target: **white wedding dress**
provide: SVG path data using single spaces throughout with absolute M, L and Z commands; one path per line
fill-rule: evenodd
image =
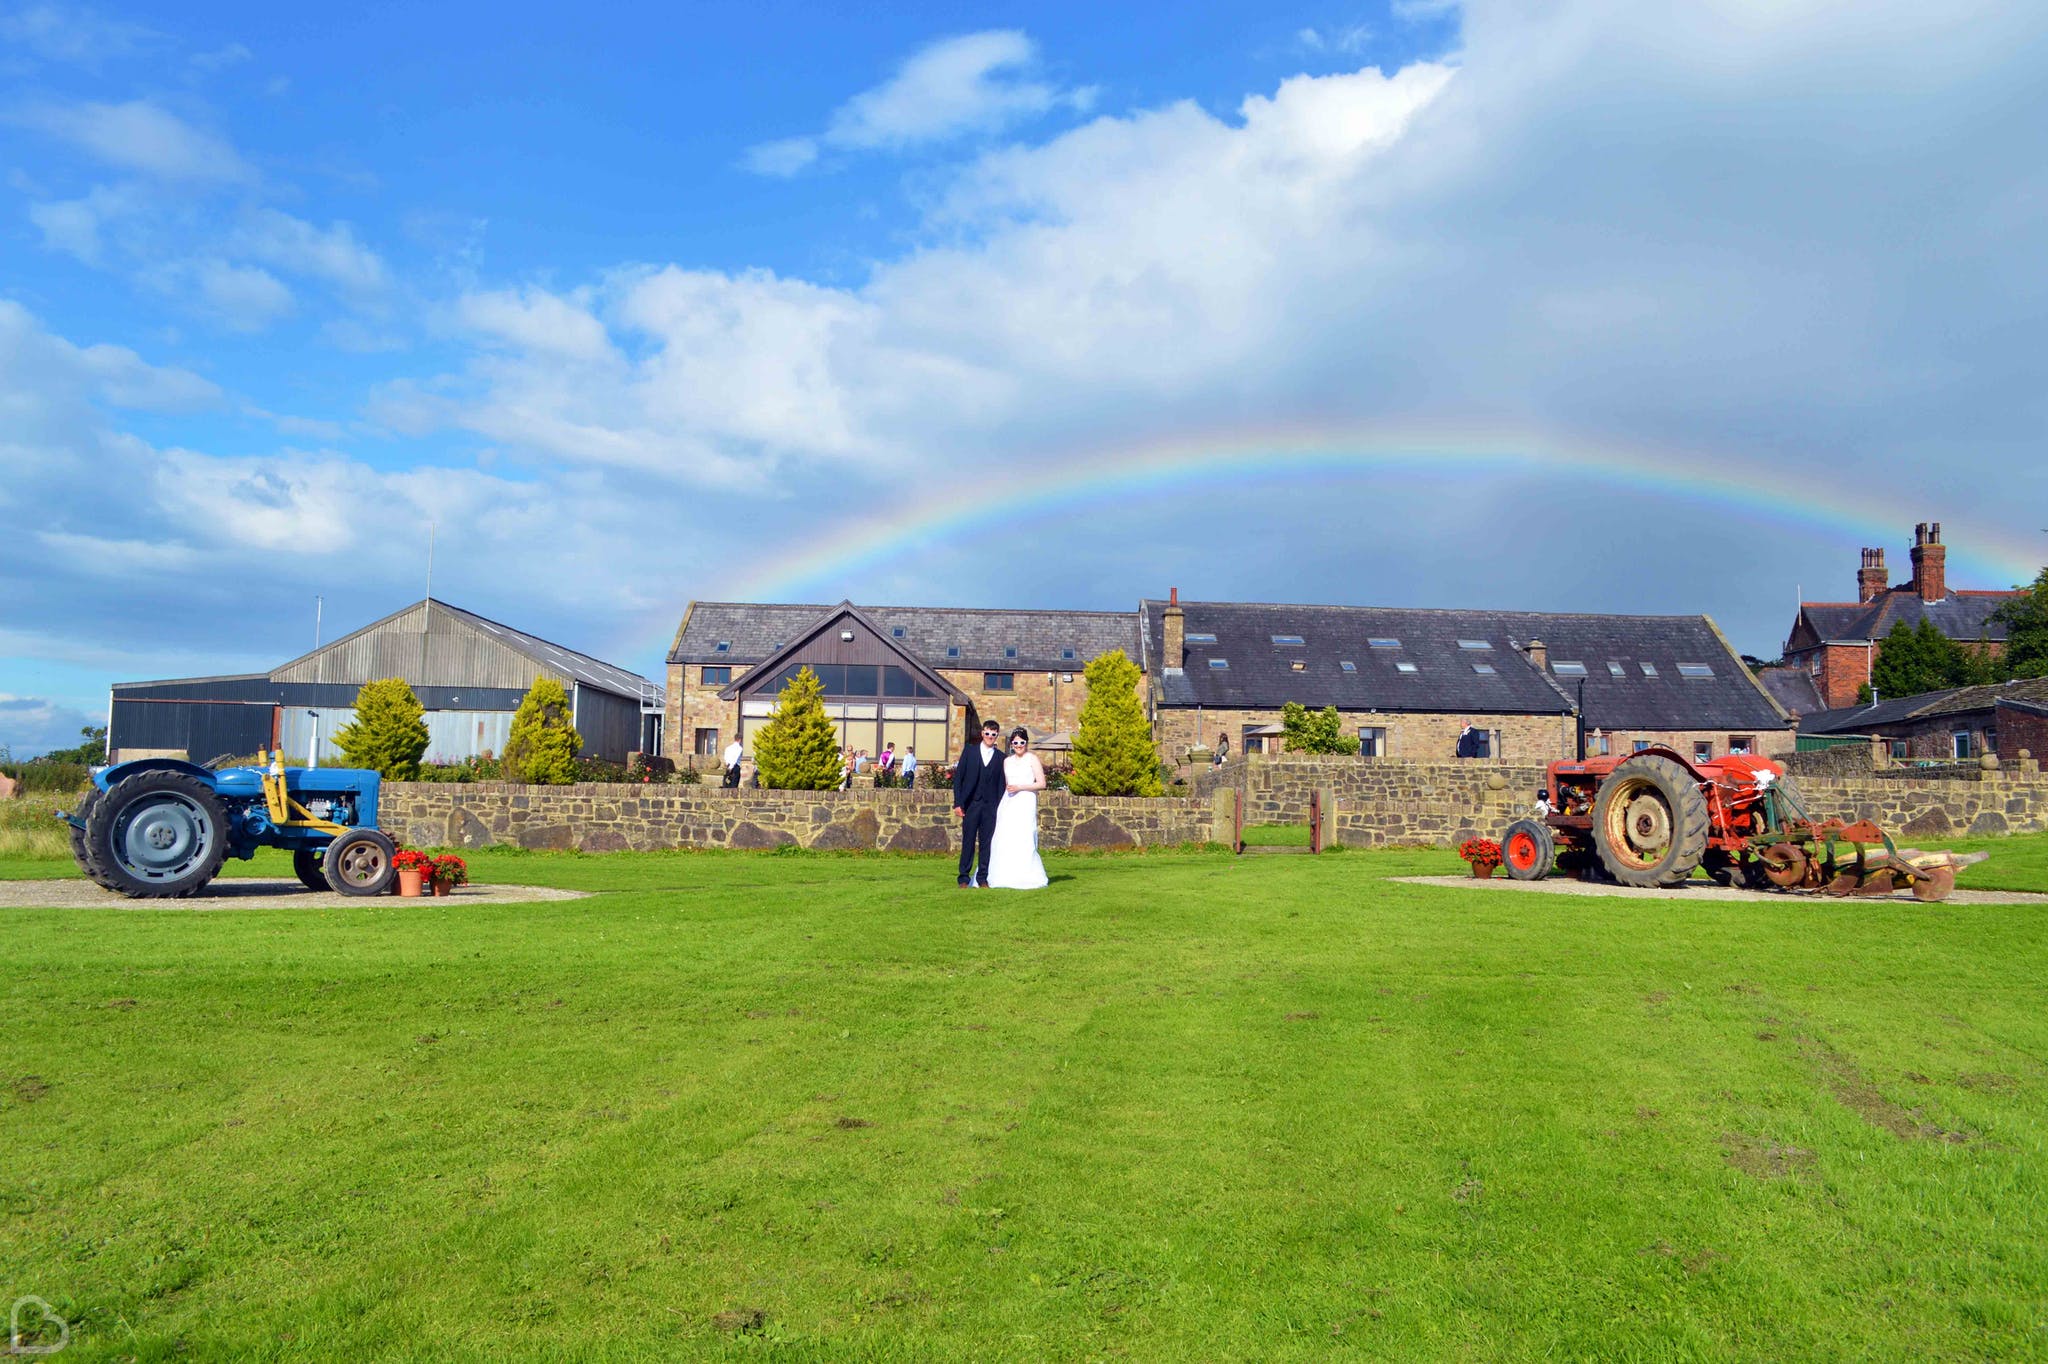
M 993 888 L 1026 890 L 1045 887 L 1049 881 L 1038 852 L 1037 791 L 1028 789 L 1006 794 L 999 803 L 992 842 L 988 884 Z M 1005 757 L 1005 785 L 1021 784 L 1035 779 L 1031 758 Z

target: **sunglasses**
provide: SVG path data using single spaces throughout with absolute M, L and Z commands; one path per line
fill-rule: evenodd
M 1024 739 L 1020 738 L 1011 740 L 1011 746 L 1023 746 L 1028 742 Z

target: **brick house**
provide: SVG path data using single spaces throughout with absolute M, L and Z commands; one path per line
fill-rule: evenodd
M 1870 736 L 1893 761 L 1950 761 L 1976 759 L 1988 754 L 2004 758 L 2016 757 L 2021 748 L 2038 757 L 2048 754 L 2048 678 L 2029 678 L 1997 684 L 1947 689 L 1898 698 L 1884 698 L 1873 704 L 1834 709 L 1801 718 L 1800 736 Z
M 1138 658 L 1136 618 L 1131 613 L 755 603 L 692 602 L 686 610 L 668 657 L 667 751 L 675 757 L 716 755 L 736 734 L 751 753 L 750 733 L 767 720 L 782 685 L 803 666 L 811 666 L 825 684 L 827 708 L 839 725 L 842 744 L 878 754 L 886 744 L 913 748 L 922 763 L 951 762 L 985 718 L 1025 727 L 1042 740 L 1071 730 L 1088 691 L 1082 672 L 1088 662 L 1114 649 Z
M 1155 736 L 1168 759 L 1227 735 L 1233 751 L 1274 751 L 1282 706 L 1291 700 L 1317 710 L 1334 705 L 1367 756 L 1438 760 L 1454 756 L 1461 731 L 1468 725 L 1486 734 L 1488 756 L 1543 762 L 1575 754 L 1582 697 L 1590 752 L 1625 752 L 1659 742 L 1696 757 L 1789 751 L 1793 746 L 1792 720 L 1768 697 L 1708 616 L 1632 616 L 1178 601 L 1176 594 L 1141 604 Z
M 1859 598 L 1854 602 L 1802 602 L 1784 648 L 1785 667 L 1807 674 L 1822 710 L 1855 707 L 1862 687 L 1869 684 L 1883 637 L 1899 622 L 1913 628 L 1926 618 L 1949 639 L 1995 657 L 2004 650 L 2005 628 L 1991 619 L 1998 608 L 2021 593 L 2015 590 L 1951 589 L 1947 584 L 1940 522 L 1917 524 L 1911 553 L 1912 576 L 1905 584 L 1890 586 L 1882 548 L 1863 548 L 1857 577 Z

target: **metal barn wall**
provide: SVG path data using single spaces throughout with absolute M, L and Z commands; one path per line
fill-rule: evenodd
M 513 713 L 509 711 L 428 711 L 424 716 L 430 739 L 422 761 L 437 764 L 453 764 L 484 753 L 502 755 Z M 290 763 L 306 763 L 315 717 L 304 708 L 294 708 L 284 712 L 281 745 Z M 356 712 L 351 706 L 318 709 L 319 762 L 340 763 L 344 759 L 334 740 L 335 732 L 354 721 Z
M 223 755 L 244 756 L 270 746 L 277 709 L 273 704 L 223 702 L 122 700 L 117 697 L 112 704 L 110 746 L 116 752 L 135 750 L 184 751 L 193 761 L 206 762 Z
M 343 638 L 272 674 L 275 681 L 303 683 L 339 683 L 356 685 L 379 678 L 402 677 L 417 689 L 425 687 L 514 689 L 523 694 L 538 676 L 549 675 L 567 685 L 570 679 L 487 636 L 445 610 L 431 609 L 425 602 L 393 618 Z
M 600 758 L 617 763 L 624 763 L 628 753 L 638 749 L 641 742 L 642 727 L 639 702 L 635 699 L 622 698 L 584 686 L 578 688 L 575 699 L 576 728 L 584 740 L 582 756 Z

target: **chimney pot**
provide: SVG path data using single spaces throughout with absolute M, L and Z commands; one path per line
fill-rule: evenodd
M 1947 596 L 1945 573 L 1945 548 L 1940 539 L 1940 527 L 1938 523 L 1923 523 L 1916 528 L 1916 541 L 1911 552 L 1913 567 L 1913 587 L 1922 601 L 1931 602 L 1941 600 Z
M 1861 563 L 1858 574 L 1858 602 L 1865 603 L 1873 601 L 1889 588 L 1883 548 L 1864 547 L 1861 551 Z
M 1185 662 L 1184 612 L 1178 601 L 1177 587 L 1170 590 L 1169 601 L 1163 613 L 1163 630 L 1161 667 L 1165 669 L 1182 669 Z
M 1548 671 L 1548 651 L 1547 646 L 1542 640 L 1532 638 L 1526 647 L 1526 653 L 1533 666 L 1542 671 Z

